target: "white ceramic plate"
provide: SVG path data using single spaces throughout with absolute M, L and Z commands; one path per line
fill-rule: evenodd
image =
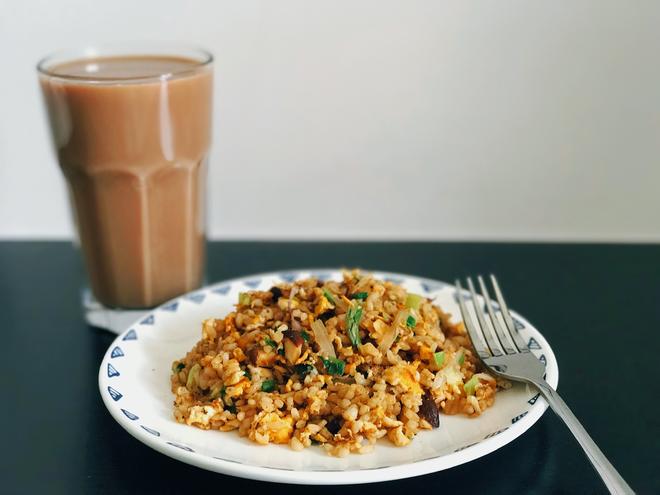
M 175 459 L 212 471 L 246 478 L 279 482 L 309 484 L 345 484 L 375 482 L 416 476 L 449 468 L 483 456 L 512 441 L 533 425 L 547 408 L 547 403 L 526 385 L 516 384 L 509 390 L 498 392 L 494 405 L 477 418 L 441 415 L 440 428 L 419 433 L 408 447 L 396 448 L 383 439 L 370 454 L 333 458 L 315 446 L 298 453 L 283 445 L 259 446 L 233 432 L 205 431 L 175 422 L 172 413 L 173 395 L 170 390 L 171 363 L 186 354 L 201 337 L 201 320 L 210 317 L 222 317 L 232 310 L 239 292 L 254 289 L 268 290 L 273 284 L 314 275 L 322 279 L 341 279 L 340 271 L 327 269 L 261 274 L 219 283 L 172 300 L 153 311 L 118 336 L 106 353 L 99 370 L 99 388 L 105 405 L 118 423 L 137 439 L 156 450 Z M 453 287 L 438 281 L 394 273 L 374 272 L 374 276 L 402 284 L 407 290 L 434 298 L 437 304 L 454 315 L 460 315 Z M 547 381 L 555 389 L 558 382 L 558 367 L 554 354 L 543 336 L 524 319 L 514 313 L 516 323 L 535 355 L 546 363 Z

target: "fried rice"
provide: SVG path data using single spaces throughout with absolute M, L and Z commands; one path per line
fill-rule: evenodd
M 332 456 L 369 452 L 381 437 L 398 446 L 406 446 L 420 430 L 438 427 L 440 414 L 462 414 L 474 418 L 493 405 L 498 387 L 496 379 L 482 370 L 462 323 L 452 324 L 449 315 L 427 298 L 409 293 L 402 287 L 357 271 L 345 272 L 342 281 L 322 281 L 312 278 L 275 286 L 269 290 L 241 293 L 235 310 L 223 318 L 210 318 L 202 322 L 202 338 L 187 355 L 172 364 L 171 388 L 174 395 L 174 417 L 178 422 L 204 429 L 227 431 L 233 430 L 259 444 L 287 444 L 296 451 L 318 443 Z

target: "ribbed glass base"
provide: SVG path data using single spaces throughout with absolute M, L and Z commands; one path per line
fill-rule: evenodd
M 126 330 L 133 323 L 147 313 L 147 310 L 142 309 L 136 310 L 107 308 L 97 301 L 89 289 L 85 288 L 81 293 L 82 303 L 85 319 L 88 324 L 95 327 L 107 330 L 115 334 L 119 334 Z

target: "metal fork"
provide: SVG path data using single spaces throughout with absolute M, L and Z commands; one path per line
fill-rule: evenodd
M 579 443 L 606 486 L 611 493 L 622 494 L 630 494 L 634 492 L 607 459 L 566 404 L 545 380 L 545 365 L 532 354 L 516 328 L 495 276 L 491 275 L 491 281 L 506 329 L 501 324 L 497 316 L 486 285 L 482 277 L 478 275 L 478 281 L 485 304 L 488 318 L 478 300 L 472 280 L 468 276 L 467 283 L 477 320 L 476 325 L 469 312 L 460 281 L 456 280 L 457 298 L 466 328 L 473 346 L 479 357 L 487 369 L 497 375 L 510 380 L 525 382 L 536 387 L 558 416 L 564 421 Z

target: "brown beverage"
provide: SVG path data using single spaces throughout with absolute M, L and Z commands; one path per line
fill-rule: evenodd
M 109 307 L 139 308 L 152 306 L 201 285 L 205 253 L 204 191 L 211 127 L 212 83 L 211 56 L 204 60 L 183 57 L 138 55 L 87 58 L 40 67 L 40 81 L 47 106 L 59 162 L 65 175 L 74 209 L 79 236 L 93 293 L 100 302 Z

